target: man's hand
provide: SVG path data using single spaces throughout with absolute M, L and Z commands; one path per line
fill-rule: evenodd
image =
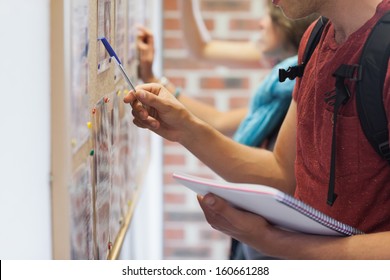
M 213 228 L 247 244 L 262 251 L 263 253 L 267 253 L 267 239 L 275 229 L 265 219 L 258 215 L 231 207 L 231 205 L 221 198 L 212 194 L 208 194 L 203 197 L 198 196 L 198 200 L 208 222 Z
M 157 84 L 145 84 L 136 87 L 136 92 L 130 91 L 124 99 L 124 103 L 129 103 L 132 107 L 132 113 L 134 117 L 134 124 L 142 128 L 146 128 L 171 141 L 180 141 L 182 137 L 191 137 L 188 133 L 187 128 L 191 127 L 191 122 L 195 120 L 195 118 L 168 90 L 161 85 Z

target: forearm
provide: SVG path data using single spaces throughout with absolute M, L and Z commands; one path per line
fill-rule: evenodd
M 244 118 L 247 113 L 247 108 L 241 108 L 228 111 L 221 111 L 210 105 L 183 94 L 179 95 L 178 100 L 196 116 L 216 129 L 220 132 L 225 135 L 232 135 L 237 129 L 239 125 Z
M 259 248 L 259 244 L 263 244 L 262 249 L 264 253 L 286 259 L 390 259 L 390 232 L 385 232 L 372 234 L 351 236 L 352 237 L 328 237 L 324 236 L 308 235 L 297 233 L 288 232 L 276 228 L 268 232 L 266 238 L 256 245 L 256 241 L 249 241 Z
M 295 180 L 285 176 L 286 172 L 281 168 L 285 166 L 279 164 L 273 153 L 267 150 L 245 146 L 235 142 L 217 131 L 210 126 L 199 120 L 194 120 L 184 133 L 185 137 L 178 141 L 203 162 L 221 176 L 228 181 L 246 183 L 264 184 L 276 187 L 283 191 L 292 194 L 295 187 Z
M 250 41 L 245 41 L 239 42 L 233 41 L 229 41 L 211 40 L 208 44 L 204 46 L 203 51 L 200 58 L 209 61 L 213 61 L 213 62 L 228 66 L 241 67 L 245 66 L 248 67 L 254 66 L 258 66 L 262 58 L 261 54 L 258 48 L 254 42 Z
M 181 25 L 186 45 L 188 50 L 196 59 L 228 66 L 239 66 L 243 67 L 258 66 L 261 56 L 259 49 L 255 43 L 251 41 L 240 42 L 224 40 L 215 40 L 211 38 L 208 30 L 207 29 L 201 16 L 198 0 L 182 0 L 179 2 L 182 16 L 181 19 Z

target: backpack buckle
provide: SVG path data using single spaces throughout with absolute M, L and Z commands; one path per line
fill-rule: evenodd
M 293 80 L 297 77 L 302 77 L 304 72 L 305 64 L 300 64 L 302 65 L 293 66 L 288 68 L 287 70 L 283 69 L 279 69 L 279 82 L 284 82 L 287 78 L 291 80 Z
M 351 65 L 350 70 L 351 72 L 351 76 L 350 80 L 355 81 L 360 81 L 362 77 L 362 66 L 358 64 L 353 64 L 355 65 Z
M 362 66 L 358 64 L 346 65 L 348 64 L 343 64 L 339 66 L 339 67 L 333 74 L 334 77 L 347 79 L 353 81 L 357 81 L 361 80 L 362 76 Z
M 390 150 L 389 141 L 385 141 L 387 142 L 384 142 L 380 144 L 379 145 L 379 150 L 383 158 L 389 162 L 390 162 Z

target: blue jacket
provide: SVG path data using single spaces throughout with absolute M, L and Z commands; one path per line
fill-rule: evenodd
M 275 131 L 282 122 L 290 104 L 292 96 L 292 92 L 295 84 L 295 80 L 287 80 L 282 83 L 279 82 L 278 77 L 280 68 L 286 69 L 291 66 L 297 65 L 298 61 L 297 56 L 293 56 L 283 61 L 275 66 L 259 86 L 252 98 L 251 97 L 249 112 L 238 128 L 234 136 L 234 140 L 245 145 L 257 147 Z

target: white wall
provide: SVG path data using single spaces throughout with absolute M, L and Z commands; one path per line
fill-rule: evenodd
M 49 21 L 49 0 L 0 0 L 0 95 L 1 99 L 0 122 L 0 259 L 51 259 L 51 222 L 49 174 L 50 166 L 50 116 Z

